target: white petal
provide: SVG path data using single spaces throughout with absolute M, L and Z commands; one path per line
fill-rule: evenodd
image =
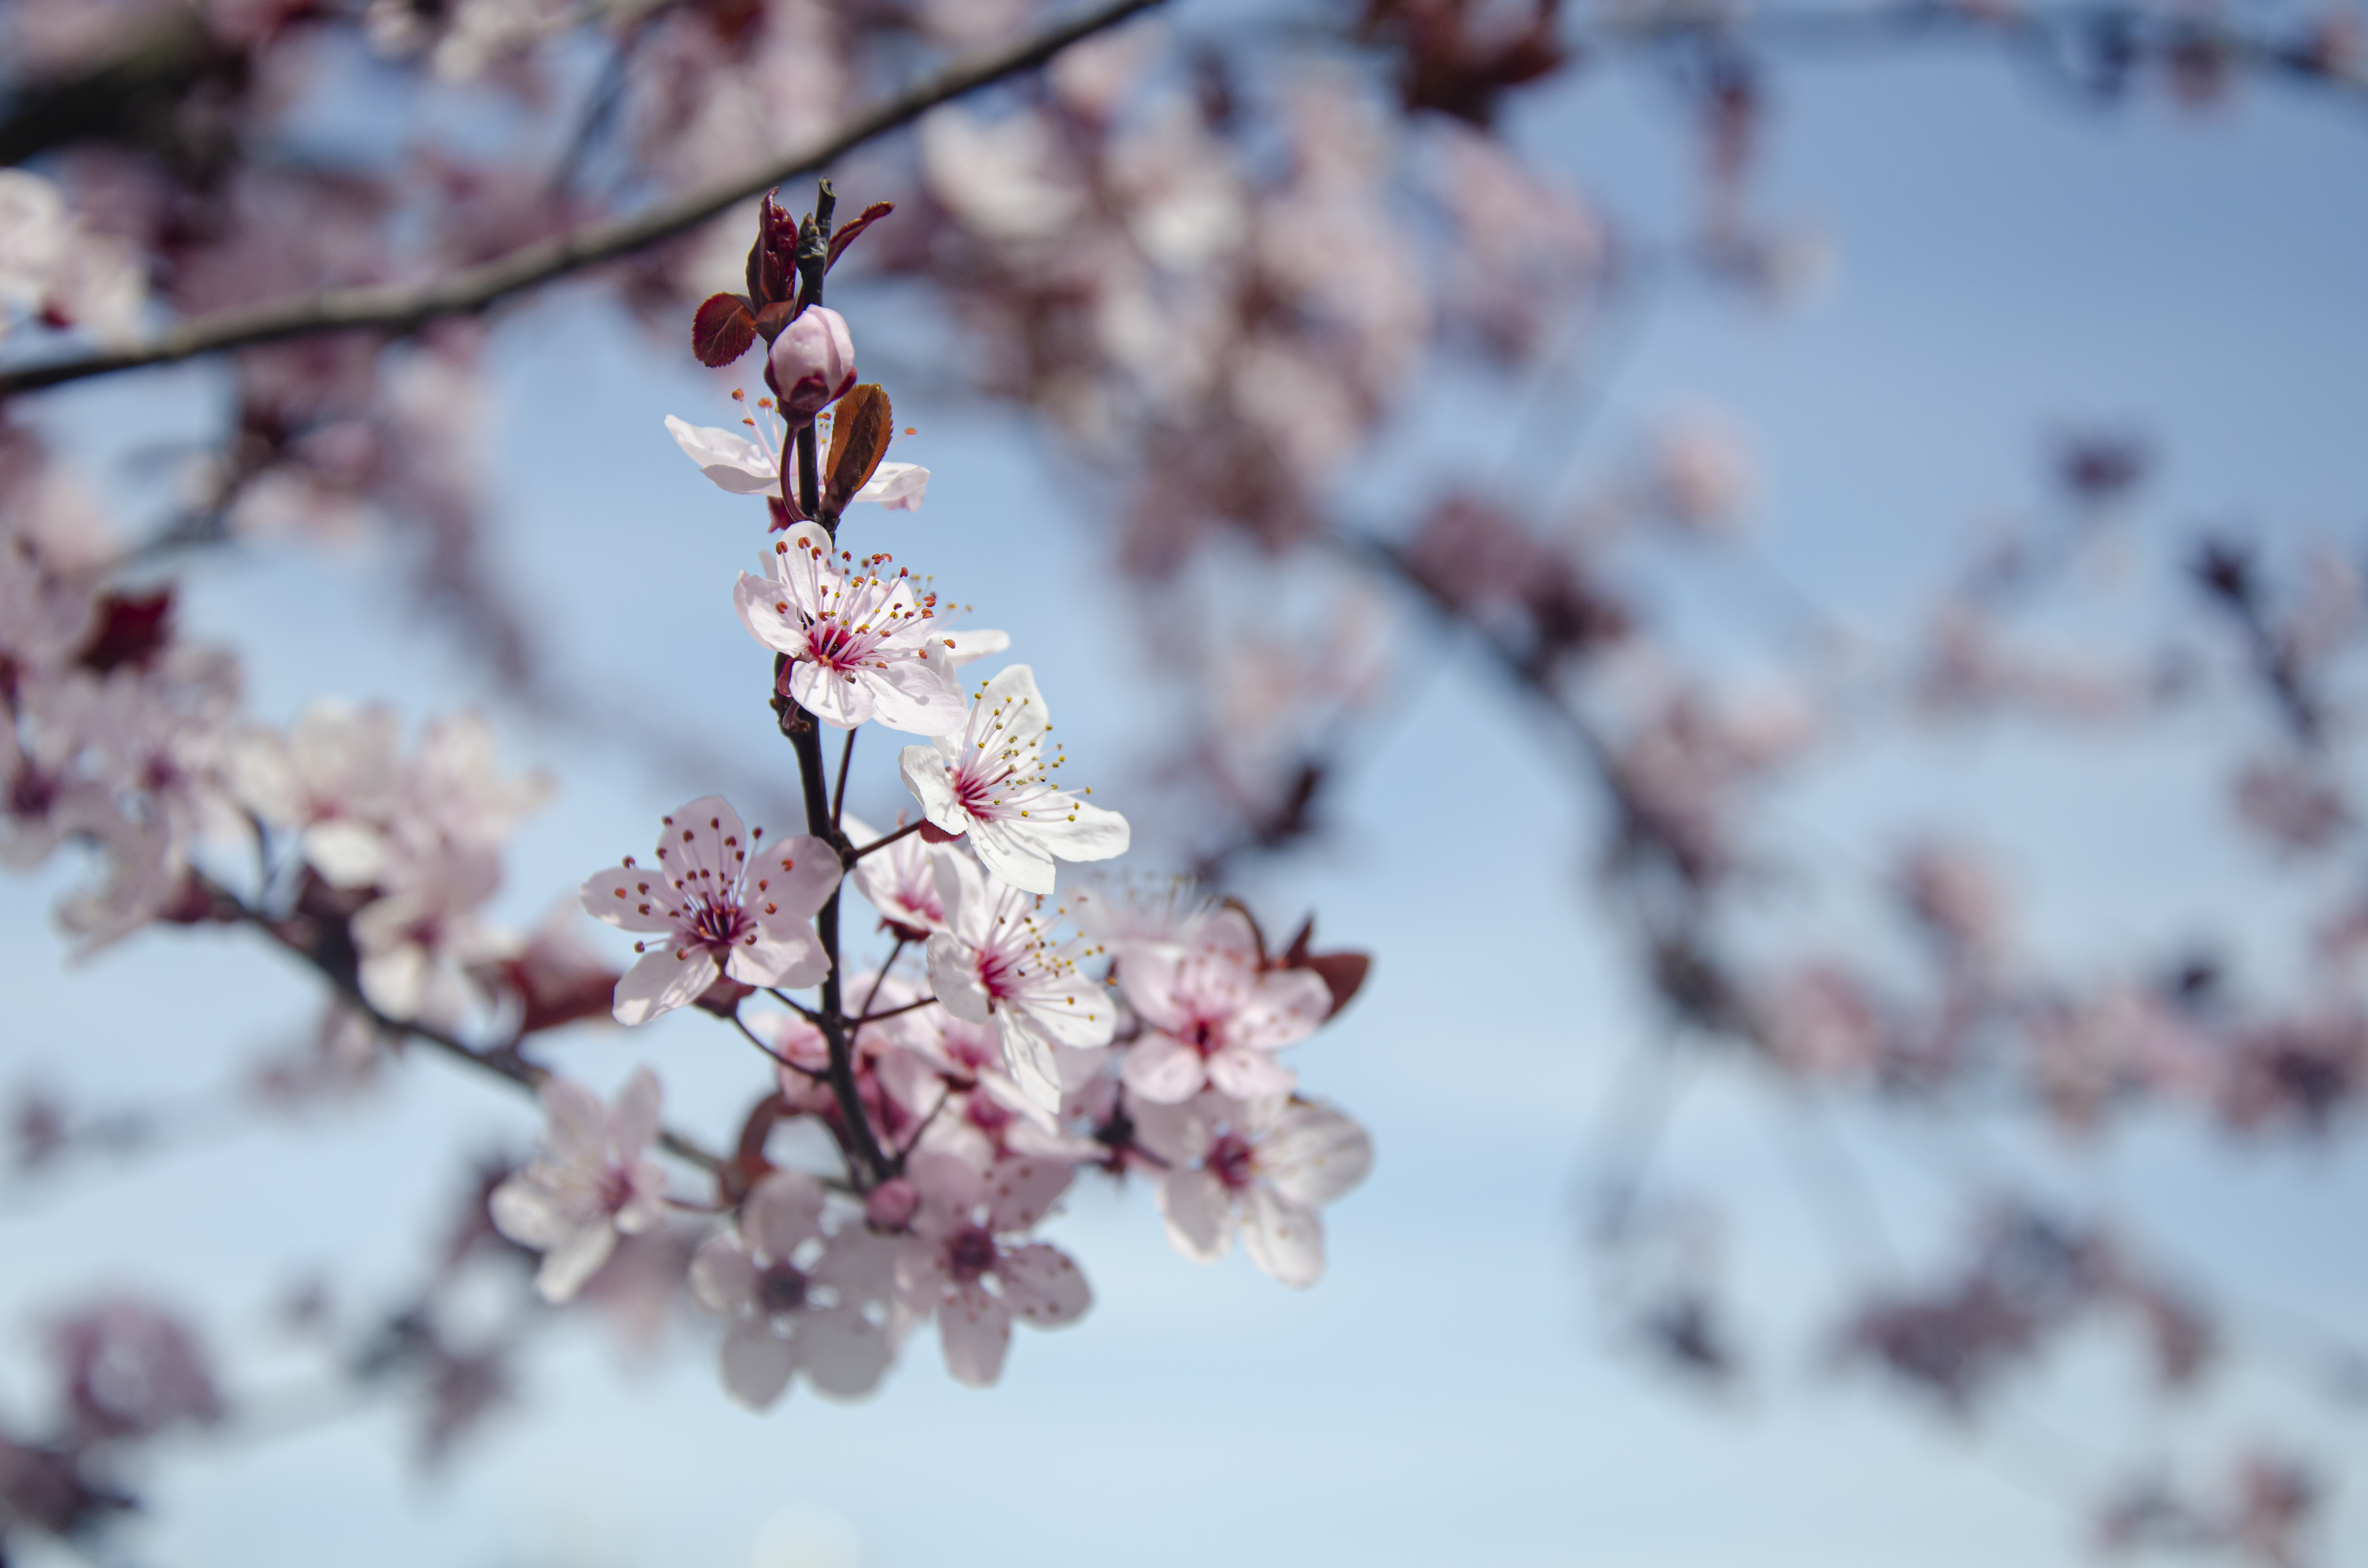
M 1032 1244 L 1012 1250 L 997 1263 L 996 1273 L 1003 1285 L 1005 1299 L 1020 1316 L 1038 1327 L 1058 1326 L 1074 1321 L 1088 1310 L 1092 1299 L 1089 1286 L 1073 1260 L 1059 1249 L 1045 1244 Z
M 996 1381 L 1008 1347 L 1010 1334 L 1009 1312 L 1004 1303 L 974 1285 L 962 1290 L 955 1298 L 941 1304 L 937 1313 L 943 1353 L 948 1369 L 956 1381 L 972 1387 L 987 1387 Z
M 985 821 L 974 824 L 970 834 L 972 844 L 985 868 L 1005 884 L 1031 893 L 1051 894 L 1056 890 L 1056 870 L 1053 859 L 1022 824 L 1006 821 Z
M 1258 1100 L 1288 1094 L 1297 1085 L 1297 1074 L 1277 1062 L 1269 1052 L 1230 1046 L 1210 1057 L 1205 1067 L 1210 1083 L 1220 1092 L 1239 1100 Z
M 919 803 L 928 821 L 950 835 L 961 835 L 971 825 L 971 818 L 959 801 L 943 756 L 935 745 L 915 745 L 903 748 L 899 754 L 899 771 L 908 790 Z
M 902 462 L 882 461 L 867 483 L 852 497 L 853 501 L 879 503 L 889 509 L 916 510 L 925 497 L 930 472 L 920 465 Z
M 1361 1182 L 1372 1167 L 1372 1149 L 1369 1133 L 1354 1120 L 1328 1107 L 1313 1105 L 1293 1106 L 1258 1144 L 1257 1157 L 1259 1169 L 1276 1190 L 1293 1201 L 1311 1206 L 1331 1202 Z
M 557 1304 L 571 1300 L 612 1253 L 617 1240 L 616 1233 L 605 1221 L 584 1226 L 564 1236 L 556 1246 L 546 1254 L 534 1282 L 538 1293 L 548 1302 Z
M 723 428 L 693 426 L 673 415 L 666 417 L 666 426 L 679 447 L 712 482 L 728 492 L 742 494 L 763 494 L 780 483 L 777 466 L 757 444 Z
M 990 997 L 977 977 L 974 949 L 951 932 L 938 932 L 929 937 L 926 950 L 928 970 L 936 998 L 944 1008 L 957 1017 L 976 1024 L 986 1024 L 992 1017 Z
M 765 1176 L 751 1192 L 743 1213 L 744 1233 L 750 1245 L 766 1258 L 776 1262 L 788 1260 L 803 1243 L 819 1235 L 825 1196 L 819 1182 L 807 1172 L 780 1169 Z
M 1268 1188 L 1260 1186 L 1249 1193 L 1249 1212 L 1245 1239 L 1247 1250 L 1257 1267 L 1284 1285 L 1302 1289 L 1314 1285 L 1324 1269 L 1324 1239 L 1321 1222 L 1315 1210 L 1294 1203 Z
M 488 1212 L 496 1231 L 508 1239 L 537 1250 L 549 1250 L 571 1227 L 571 1223 L 549 1190 L 527 1177 L 514 1176 L 497 1187 L 488 1200 Z
M 724 1387 L 733 1399 L 752 1409 L 764 1410 L 780 1399 L 798 1361 L 795 1345 L 775 1333 L 766 1318 L 758 1317 L 737 1321 L 726 1336 L 719 1361 Z
M 830 967 L 827 953 L 812 931 L 799 929 L 777 936 L 761 932 L 734 945 L 724 970 L 732 978 L 746 984 L 797 990 L 817 984 L 827 974 Z
M 609 1142 L 620 1161 L 632 1162 L 657 1134 L 662 1108 L 662 1090 L 655 1074 L 645 1066 L 637 1068 L 617 1096 L 614 1108 L 607 1119 Z
M 578 892 L 581 906 L 597 920 L 625 930 L 677 935 L 678 901 L 665 873 L 651 867 L 630 867 L 621 865 L 604 869 L 586 879 Z
M 695 1254 L 689 1273 L 693 1294 L 707 1309 L 726 1316 L 737 1316 L 754 1304 L 757 1278 L 756 1267 L 734 1236 L 720 1233 L 707 1238 Z
M 684 949 L 670 945 L 652 948 L 619 980 L 614 991 L 612 1012 L 618 1022 L 632 1027 L 695 1001 L 715 980 L 719 971 L 713 957 L 704 949 Z
M 1141 1037 L 1130 1046 L 1121 1072 L 1124 1085 L 1133 1093 L 1148 1101 L 1165 1105 L 1180 1105 L 1199 1092 L 1207 1079 L 1202 1060 L 1196 1050 L 1167 1035 L 1155 1033 Z
M 1069 800 L 1065 812 L 1049 809 L 1030 816 L 1025 822 L 1052 854 L 1063 859 L 1081 862 L 1112 858 L 1128 851 L 1132 830 L 1123 815 L 1077 800 Z
M 948 662 L 956 668 L 965 666 L 978 659 L 1007 651 L 1010 645 L 1010 635 L 1003 631 L 965 629 L 939 634 L 954 645 L 948 650 Z
M 892 1349 L 886 1331 L 852 1312 L 836 1311 L 814 1314 L 802 1321 L 798 1328 L 799 1363 L 816 1390 L 834 1398 L 846 1399 L 862 1396 L 875 1387 L 892 1359 Z
M 788 588 L 779 582 L 743 572 L 734 588 L 734 605 L 753 638 L 767 647 L 803 661 L 811 651 L 803 617 Z
M 1166 1176 L 1157 1189 L 1157 1199 L 1171 1245 L 1182 1257 L 1207 1264 L 1222 1257 L 1230 1245 L 1235 1221 L 1229 1195 L 1219 1178 L 1202 1171 L 1176 1171 Z

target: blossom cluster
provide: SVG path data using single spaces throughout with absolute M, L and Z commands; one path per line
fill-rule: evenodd
M 720 489 L 766 499 L 767 573 L 740 574 L 730 597 L 746 631 L 774 656 L 773 710 L 809 783 L 806 833 L 768 835 L 717 795 L 692 800 L 664 818 L 655 850 L 593 873 L 579 893 L 586 913 L 636 937 L 634 963 L 614 986 L 613 1017 L 630 1026 L 689 1007 L 726 1018 L 768 1059 L 771 1081 L 719 1183 L 729 1221 L 700 1242 L 689 1280 L 698 1301 L 730 1322 L 721 1355 L 724 1386 L 744 1403 L 770 1404 L 800 1372 L 819 1392 L 848 1398 L 871 1390 L 911 1334 L 934 1322 L 949 1372 L 969 1385 L 997 1381 L 1015 1322 L 1057 1327 L 1084 1314 L 1092 1294 L 1075 1259 L 1038 1233 L 1082 1171 L 1151 1180 L 1172 1244 L 1190 1259 L 1215 1261 L 1240 1233 L 1256 1266 L 1289 1286 L 1313 1285 L 1324 1270 L 1322 1208 L 1358 1184 L 1371 1163 L 1370 1139 L 1342 1113 L 1305 1097 L 1281 1053 L 1312 1037 L 1362 982 L 1360 956 L 1271 950 L 1247 911 L 1179 884 L 1151 895 L 1124 881 L 1063 885 L 1061 865 L 1112 860 L 1131 845 L 1128 821 L 1059 779 L 1065 758 L 1032 666 L 1012 663 L 967 687 L 963 669 L 1008 651 L 1006 634 L 955 627 L 955 608 L 882 551 L 859 555 L 839 542 L 842 509 L 858 500 L 911 511 L 926 494 L 927 470 L 888 462 L 887 394 L 857 381 L 850 329 L 816 299 L 822 267 L 809 265 L 791 292 L 794 226 L 769 200 L 748 268 L 750 293 L 710 300 L 693 333 L 701 358 L 727 362 L 764 335 L 768 386 L 734 431 L 667 420 L 677 444 Z M 609 1108 L 572 1079 L 547 1080 L 545 1151 L 493 1194 L 491 1216 L 505 1235 L 542 1254 L 537 1289 L 552 1302 L 576 1295 L 624 1238 L 659 1224 L 671 1194 L 652 1155 L 661 1090 L 644 1069 Z M 846 767 L 864 725 L 910 737 L 895 759 L 914 811 L 886 832 L 845 812 Z M 849 973 L 838 938 L 843 881 L 877 913 L 886 960 Z M 842 1158 L 821 1171 L 767 1153 L 772 1127 L 804 1117 L 826 1129 Z M 845 733 L 839 777 L 824 789 L 820 728 Z

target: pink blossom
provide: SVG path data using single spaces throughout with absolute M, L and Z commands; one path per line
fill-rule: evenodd
M 1118 975 L 1128 1002 L 1148 1030 L 1129 1048 L 1122 1072 L 1128 1089 L 1148 1102 L 1177 1105 L 1190 1099 L 1207 1085 L 1241 1100 L 1290 1093 L 1297 1075 L 1274 1061 L 1273 1053 L 1310 1036 L 1332 1011 L 1332 994 L 1318 975 L 1306 970 L 1263 970 L 1256 935 L 1241 912 L 1227 908 L 1211 919 L 1190 947 L 1147 947 L 1125 958 Z
M 999 1376 L 1015 1315 L 1039 1327 L 1061 1326 L 1080 1317 L 1091 1303 L 1091 1290 L 1072 1259 L 1046 1243 L 1015 1243 L 1015 1237 L 1037 1225 L 1070 1182 L 1072 1172 L 1066 1164 L 1023 1159 L 1002 1161 L 983 1172 L 949 1154 L 926 1152 L 912 1159 L 907 1176 L 918 1202 L 910 1221 L 913 1237 L 896 1261 L 899 1301 L 918 1317 L 936 1316 L 948 1370 L 957 1381 L 973 1387 L 991 1386 Z
M 658 1132 L 662 1092 L 655 1077 L 644 1067 L 637 1070 L 607 1109 L 589 1088 L 556 1075 L 544 1083 L 541 1095 L 548 1120 L 544 1153 L 525 1169 L 502 1183 L 488 1199 L 491 1219 L 504 1237 L 545 1254 L 534 1284 L 545 1301 L 568 1301 L 611 1255 L 620 1234 L 635 1234 L 655 1225 L 664 1214 L 665 1171 L 644 1153 Z
M 978 871 L 963 858 L 951 858 L 937 866 L 940 897 L 948 913 L 948 927 L 930 937 L 927 966 L 938 1002 L 959 1019 L 997 1026 L 1006 1064 L 1030 1100 L 1055 1113 L 1063 1100 L 1058 1047 L 1094 1047 L 1108 1044 L 1116 1024 L 1116 1009 L 1101 986 L 1078 967 L 1095 950 L 1077 938 L 1055 939 L 1054 923 L 1040 914 L 1041 900 L 1014 888 L 997 888 L 991 897 Z
M 1171 1244 L 1180 1255 L 1198 1262 L 1214 1262 L 1229 1249 L 1234 1233 L 1241 1230 L 1253 1264 L 1277 1280 L 1297 1289 L 1314 1285 L 1324 1271 L 1324 1234 L 1318 1210 L 1362 1182 L 1373 1157 L 1369 1135 L 1355 1121 L 1324 1105 L 1278 1096 L 1243 1106 L 1216 1096 L 1203 1096 L 1184 1106 L 1143 1106 L 1137 1119 L 1137 1139 L 1171 1165 L 1159 1188 L 1159 1203 Z
M 905 1051 L 899 1054 L 930 1073 L 938 1080 L 939 1095 L 951 1092 L 961 1096 L 951 1111 L 928 1115 L 935 1106 L 915 1092 L 900 1096 L 928 1118 L 921 1145 L 957 1153 L 983 1166 L 1006 1152 L 1046 1159 L 1091 1160 L 1101 1152 L 1089 1141 L 1061 1135 L 1057 1112 L 1031 1097 L 1008 1065 L 996 1025 L 958 1017 L 940 1005 L 917 1009 L 890 1023 Z M 1064 1091 L 1074 1089 L 1096 1075 L 1105 1056 L 1104 1051 L 1054 1047 L 1055 1076 Z
M 760 495 L 778 494 L 780 486 L 780 448 L 778 441 L 768 441 L 764 426 L 753 415 L 744 422 L 758 433 L 754 440 L 722 428 L 694 426 L 670 415 L 665 424 L 682 451 L 700 466 L 701 473 L 719 487 L 734 494 Z M 891 510 L 917 510 L 926 496 L 929 470 L 919 464 L 882 460 L 851 501 L 877 503 Z
M 878 574 L 889 558 L 879 554 L 859 562 L 843 552 L 834 562 L 829 536 L 815 524 L 795 524 L 773 548 L 770 579 L 742 573 L 734 595 L 741 618 L 757 642 L 789 657 L 784 693 L 825 722 L 845 730 L 871 719 L 892 729 L 925 735 L 950 733 L 962 722 L 961 687 L 952 674 L 957 643 L 935 627 L 936 596 L 918 591 L 905 572 L 886 579 Z
M 828 959 L 807 924 L 838 887 L 842 869 L 837 856 L 824 840 L 802 835 L 760 850 L 761 828 L 750 831 L 721 796 L 694 799 L 665 819 L 655 869 L 637 868 L 632 858 L 586 880 L 579 896 L 594 917 L 624 929 L 662 935 L 663 940 L 635 944 L 642 957 L 616 985 L 614 1013 L 620 1023 L 635 1025 L 696 1000 L 721 973 L 747 985 L 798 988 L 817 983 L 828 971 Z
M 821 411 L 851 390 L 859 379 L 848 325 L 839 312 L 819 306 L 810 306 L 798 313 L 775 339 L 767 358 L 766 380 L 777 396 L 782 416 L 793 426 L 811 423 Z
M 885 1300 L 892 1283 L 894 1247 L 855 1227 L 825 1241 L 822 1221 L 825 1195 L 817 1179 L 800 1170 L 776 1170 L 756 1184 L 742 1209 L 737 1232 L 718 1233 L 702 1244 L 691 1263 L 690 1286 L 702 1305 L 735 1320 L 723 1346 L 721 1366 L 727 1392 L 751 1408 L 766 1408 L 780 1397 L 793 1372 L 802 1369 L 818 1390 L 840 1397 L 857 1397 L 873 1388 L 890 1362 L 892 1348 L 886 1329 L 865 1315 L 866 1303 Z
M 1008 667 L 982 687 L 959 737 L 948 733 L 900 753 L 900 770 L 931 824 L 949 835 L 966 835 L 986 869 L 1009 885 L 1030 892 L 1050 893 L 1055 887 L 1054 858 L 1088 862 L 1124 854 L 1132 836 L 1125 818 L 1057 788 L 1051 775 L 1064 758 L 1044 759 L 1050 718 L 1029 665 Z
M 936 865 L 941 858 L 961 854 L 960 849 L 927 843 L 917 835 L 906 835 L 857 861 L 852 875 L 859 892 L 881 916 L 884 926 L 903 941 L 921 941 L 946 925 L 946 911 L 937 888 Z M 849 813 L 842 818 L 842 828 L 858 849 L 884 836 Z M 900 812 L 898 825 L 905 825 Z

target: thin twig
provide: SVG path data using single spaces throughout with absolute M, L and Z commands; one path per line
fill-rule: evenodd
M 926 825 L 927 819 L 923 818 L 900 827 L 860 848 L 848 851 L 844 858 L 846 864 L 851 868 L 853 864 L 873 852 L 918 831 Z
M 637 216 L 592 224 L 421 284 L 347 288 L 213 312 L 185 322 L 127 347 L 53 360 L 0 374 L 0 396 L 313 334 L 361 330 L 404 333 L 444 316 L 476 312 L 509 296 L 583 269 L 623 257 L 684 233 L 737 204 L 780 184 L 822 170 L 864 144 L 916 120 L 932 108 L 1043 63 L 1070 45 L 1160 4 L 1163 0 L 1112 0 L 1007 49 L 981 51 L 923 77 L 915 86 L 766 165 L 712 180 Z

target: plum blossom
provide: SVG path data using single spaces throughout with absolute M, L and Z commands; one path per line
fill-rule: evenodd
M 705 795 L 664 819 L 655 868 L 638 868 L 632 858 L 586 880 L 579 897 L 594 917 L 624 929 L 662 935 L 663 940 L 635 944 L 642 957 L 616 985 L 613 1014 L 621 1024 L 636 1025 L 696 1000 L 722 974 L 748 985 L 798 988 L 817 983 L 828 971 L 828 959 L 807 924 L 837 888 L 842 869 L 836 852 L 824 840 L 802 835 L 761 850 L 762 829 L 749 830 L 723 798 Z
M 834 561 L 830 536 L 815 524 L 802 521 L 774 545 L 770 579 L 742 573 L 734 591 L 735 606 L 753 637 L 791 660 L 783 678 L 784 693 L 823 722 L 845 730 L 870 720 L 914 734 L 951 733 L 962 720 L 962 697 L 953 675 L 959 642 L 935 627 L 936 595 L 918 590 L 905 571 L 886 579 L 878 574 L 890 558 L 880 554 L 859 561 L 842 551 Z
M 613 1252 L 619 1237 L 647 1231 L 662 1218 L 666 1189 L 665 1171 L 644 1153 L 658 1132 L 662 1091 L 655 1077 L 644 1067 L 635 1072 L 609 1108 L 585 1085 L 555 1076 L 544 1082 L 541 1096 L 548 1119 L 544 1152 L 536 1161 L 495 1187 L 488 1201 L 489 1217 L 504 1237 L 545 1254 L 534 1283 L 542 1299 L 555 1304 L 571 1300 Z
M 851 874 L 859 891 L 881 915 L 884 926 L 902 941 L 924 941 L 931 932 L 945 928 L 946 910 L 939 892 L 935 868 L 940 859 L 959 856 L 960 850 L 907 835 L 858 860 Z M 884 836 L 849 813 L 842 818 L 842 827 L 858 849 Z
M 1306 969 L 1264 969 L 1256 933 L 1241 911 L 1228 907 L 1208 921 L 1190 947 L 1145 946 L 1124 958 L 1118 976 L 1127 1001 L 1147 1029 L 1130 1048 L 1121 1073 L 1132 1093 L 1156 1104 L 1182 1104 L 1209 1085 L 1241 1100 L 1290 1093 L 1297 1075 L 1275 1062 L 1273 1052 L 1308 1038 L 1332 1012 L 1332 993 L 1317 974 Z
M 921 1145 L 957 1153 L 984 1165 L 1004 1151 L 1047 1159 L 1091 1160 L 1102 1152 L 1089 1141 L 1062 1135 L 1055 1111 L 1030 1096 L 1008 1064 L 996 1026 L 962 1018 L 938 1006 L 918 1008 L 886 1025 L 903 1049 L 900 1057 L 935 1081 L 938 1094 L 955 1093 L 961 1101 L 950 1113 L 929 1114 L 935 1107 L 923 1094 L 909 1089 L 899 1097 L 922 1110 L 928 1122 Z M 1064 1091 L 1073 1091 L 1098 1076 L 1107 1053 L 1100 1049 L 1054 1048 L 1055 1074 Z M 898 1074 L 883 1063 L 882 1074 L 894 1077 Z
M 771 344 L 764 375 L 779 399 L 781 415 L 792 426 L 811 423 L 823 409 L 855 387 L 858 375 L 849 329 L 843 316 L 827 307 L 807 306 L 788 324 Z
M 743 421 L 757 433 L 754 440 L 718 427 L 693 426 L 677 416 L 667 415 L 666 425 L 680 449 L 699 466 L 702 474 L 720 488 L 734 494 L 760 495 L 778 494 L 780 486 L 780 449 L 778 441 L 768 441 L 764 426 L 753 416 Z M 883 460 L 851 500 L 879 504 L 891 510 L 917 510 L 925 497 L 930 473 L 920 464 Z M 759 400 L 759 410 L 770 409 L 770 399 Z
M 1048 1244 L 1014 1242 L 1039 1222 L 1068 1185 L 1073 1172 L 1065 1163 L 1020 1159 L 1002 1161 L 984 1172 L 950 1154 L 925 1151 L 912 1160 L 907 1179 L 918 1201 L 910 1217 L 911 1239 L 896 1261 L 898 1300 L 918 1317 L 936 1316 L 948 1371 L 966 1386 L 985 1387 L 996 1381 L 1008 1347 L 1011 1320 L 1015 1315 L 1041 1328 L 1073 1323 L 1089 1307 L 1092 1292 L 1068 1256 Z
M 1054 857 L 1076 861 L 1103 860 L 1125 853 L 1132 836 L 1125 818 L 1057 788 L 1051 776 L 1063 759 L 1057 753 L 1049 764 L 1044 756 L 1050 718 L 1029 665 L 1006 668 L 983 687 L 960 735 L 940 734 L 927 745 L 904 748 L 899 768 L 931 824 L 949 835 L 966 835 L 987 869 L 1016 889 L 1048 894 L 1055 888 Z
M 357 708 L 341 702 L 324 701 L 310 706 L 289 733 L 256 726 L 233 744 L 230 767 L 233 790 L 243 803 L 265 821 L 297 832 L 305 860 L 334 886 L 366 886 L 382 873 L 392 854 L 384 826 L 397 811 L 403 774 L 399 717 L 383 704 Z
M 793 1372 L 802 1369 L 818 1390 L 845 1399 L 861 1395 L 876 1386 L 893 1352 L 888 1332 L 863 1313 L 867 1303 L 886 1300 L 893 1285 L 894 1244 L 855 1227 L 825 1241 L 822 1221 L 825 1194 L 816 1178 L 800 1170 L 776 1170 L 757 1183 L 743 1207 L 737 1230 L 711 1236 L 697 1252 L 689 1270 L 692 1291 L 705 1307 L 734 1320 L 722 1350 L 721 1368 L 727 1392 L 751 1408 L 765 1409 L 780 1396 Z
M 938 863 L 939 896 L 948 913 L 947 927 L 928 938 L 928 971 L 938 1002 L 957 1018 L 997 1027 L 1006 1063 L 1030 1101 L 1056 1113 L 1063 1098 L 1058 1047 L 1085 1048 L 1107 1045 L 1115 1028 L 1116 1009 L 1100 984 L 1083 972 L 1078 962 L 1096 952 L 1079 938 L 1054 939 L 1054 924 L 1040 913 L 1041 900 L 1014 888 L 997 888 L 990 897 L 979 872 L 965 859 L 955 856 Z
M 1229 1249 L 1235 1232 L 1241 1231 L 1253 1264 L 1281 1284 L 1303 1289 L 1316 1283 L 1324 1268 L 1324 1236 L 1318 1210 L 1359 1185 L 1372 1167 L 1371 1138 L 1356 1121 L 1322 1104 L 1278 1096 L 1241 1106 L 1217 1096 L 1203 1096 L 1185 1106 L 1139 1108 L 1137 1140 L 1170 1163 L 1157 1197 L 1171 1244 L 1179 1254 L 1197 1262 L 1214 1262 Z

